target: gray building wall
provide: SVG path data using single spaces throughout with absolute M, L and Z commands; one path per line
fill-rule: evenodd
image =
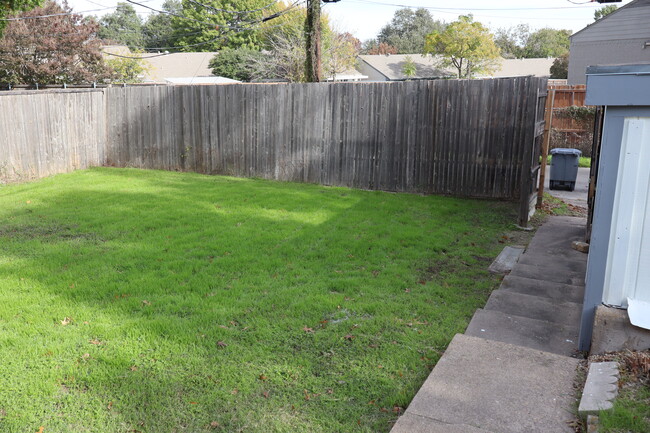
M 568 85 L 585 84 L 586 80 L 585 74 L 586 66 L 650 62 L 650 0 L 636 0 L 573 35 L 571 39 L 568 76 Z
M 370 81 L 374 82 L 383 81 L 388 81 L 388 78 L 384 75 L 371 66 L 362 59 L 358 57 L 358 63 L 357 68 L 362 74 L 367 76 L 368 78 L 362 81 Z

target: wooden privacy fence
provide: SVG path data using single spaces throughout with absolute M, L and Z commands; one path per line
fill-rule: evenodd
M 445 194 L 514 200 L 530 193 L 530 171 L 533 167 L 539 90 L 546 88 L 546 79 L 522 77 L 509 79 L 420 81 L 387 83 L 341 83 L 204 86 L 176 86 L 109 88 L 79 95 L 62 92 L 10 96 L 0 93 L 0 105 L 10 97 L 15 98 L 2 106 L 1 128 L 17 128 L 13 105 L 21 112 L 40 117 L 44 125 L 59 121 L 70 134 L 64 141 L 39 132 L 30 135 L 14 132 L 15 144 L 10 148 L 11 156 L 1 156 L 0 161 L 38 176 L 54 171 L 43 170 L 36 157 L 51 140 L 61 144 L 47 160 L 68 161 L 68 170 L 89 165 L 102 165 L 188 171 L 346 186 L 367 189 Z M 55 100 L 65 108 L 61 114 L 34 102 L 38 97 Z M 83 152 L 92 153 L 93 158 L 80 158 Z M 85 133 L 75 133 L 77 127 Z
M 83 90 L 76 92 L 62 92 L 58 93 L 42 92 L 0 93 L 0 183 L 4 181 L 32 179 L 92 166 L 102 165 L 105 160 L 105 104 L 104 95 L 100 92 Z
M 586 85 L 549 85 L 548 89 L 552 94 L 553 107 L 552 105 L 553 115 L 550 117 L 551 121 L 551 140 L 550 149 L 561 147 L 578 148 L 586 156 L 591 156 L 591 147 L 593 136 L 593 119 L 584 120 L 565 115 L 564 110 L 569 107 L 585 107 Z

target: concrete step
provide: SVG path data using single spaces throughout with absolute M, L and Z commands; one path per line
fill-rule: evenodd
M 578 303 L 557 301 L 542 297 L 501 290 L 493 291 L 484 308 L 487 310 L 499 311 L 503 313 L 555 323 L 573 327 L 577 329 L 580 322 L 582 310 L 582 305 Z
M 578 339 L 578 328 L 551 322 L 503 313 L 499 311 L 478 309 L 475 313 L 465 333 L 469 335 L 543 351 L 562 355 L 570 356 L 576 352 Z
M 573 386 L 578 361 L 572 358 L 470 336 L 457 334 L 405 412 L 393 428 L 392 433 L 439 433 L 447 432 L 488 433 L 564 433 L 573 431 L 567 423 L 573 419 L 572 412 L 575 401 Z
M 566 257 L 566 255 L 554 254 L 536 251 L 526 250 L 519 258 L 518 263 L 535 266 L 541 266 L 549 269 L 553 269 L 557 272 L 561 272 L 580 273 L 584 275 L 586 273 L 587 259 L 587 255 L 583 253 L 579 253 L 583 257 Z
M 559 272 L 551 267 L 535 266 L 521 263 L 517 263 L 509 274 L 511 275 L 551 282 L 574 285 L 584 286 L 585 280 L 585 274 L 583 273 L 563 271 Z
M 570 244 L 574 241 L 583 241 L 586 228 L 586 218 L 564 217 L 551 217 L 548 221 L 541 226 L 529 244 L 527 250 L 531 252 L 543 253 L 552 256 L 558 256 L 570 259 L 580 259 L 584 254 L 572 249 Z
M 552 299 L 561 302 L 568 301 L 582 304 L 584 295 L 584 286 L 580 286 L 557 283 L 534 279 L 513 275 L 508 275 L 501 282 L 500 290 L 508 291 Z

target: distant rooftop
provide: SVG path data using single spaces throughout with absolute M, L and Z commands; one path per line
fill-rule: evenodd
M 455 77 L 456 73 L 453 69 L 440 67 L 441 58 L 437 56 L 424 56 L 420 54 L 400 55 L 360 55 L 359 59 L 372 67 L 390 80 L 402 80 L 407 79 L 403 72 L 403 67 L 409 56 L 416 65 L 416 75 L 410 78 L 418 79 L 426 79 L 450 77 Z M 493 74 L 479 77 L 508 77 L 533 75 L 534 76 L 549 76 L 553 58 L 536 58 L 532 59 L 501 59 L 496 70 Z
M 214 77 L 211 70 L 208 66 L 211 59 L 215 56 L 216 52 L 156 53 L 132 53 L 128 47 L 120 45 L 112 45 L 101 48 L 106 58 L 116 57 L 109 54 L 116 54 L 120 56 L 140 56 L 148 67 L 145 75 L 144 82 L 163 83 L 170 81 L 167 79 L 183 79 L 189 77 Z

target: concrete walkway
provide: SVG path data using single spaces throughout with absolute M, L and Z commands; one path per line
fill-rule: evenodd
M 484 308 L 477 311 L 464 334 L 457 334 L 405 412 L 392 429 L 392 433 L 548 433 L 573 431 L 569 424 L 574 418 L 575 395 L 573 387 L 578 360 L 570 356 L 576 354 L 578 332 L 587 256 L 572 249 L 570 242 L 584 238 L 585 218 L 552 217 L 538 231 L 525 252 L 498 290 L 494 291 Z
M 546 166 L 546 171 L 544 191 L 555 197 L 575 206 L 587 208 L 587 203 L 589 183 L 589 176 L 590 170 L 589 168 L 579 167 L 574 191 L 560 190 L 550 190 L 549 186 L 550 172 L 550 167 Z

